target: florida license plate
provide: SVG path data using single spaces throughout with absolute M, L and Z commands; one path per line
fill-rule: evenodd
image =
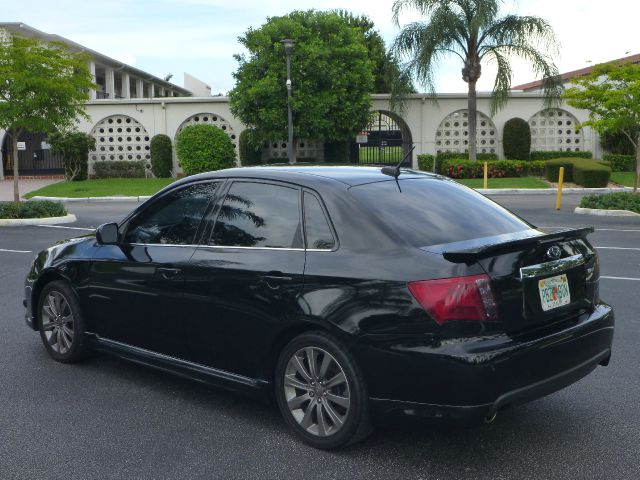
M 540 298 L 543 311 L 546 311 L 566 305 L 570 303 L 570 293 L 569 286 L 566 274 L 560 275 L 540 280 L 538 282 Z

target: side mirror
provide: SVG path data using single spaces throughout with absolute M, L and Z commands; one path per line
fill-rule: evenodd
M 119 239 L 119 231 L 117 223 L 107 223 L 99 226 L 96 231 L 96 238 L 98 243 L 102 245 L 113 245 L 118 243 Z

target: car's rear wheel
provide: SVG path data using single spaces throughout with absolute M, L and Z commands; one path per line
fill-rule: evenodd
M 336 339 L 322 332 L 309 332 L 294 338 L 283 350 L 277 363 L 275 385 L 277 403 L 286 422 L 304 441 L 317 448 L 329 449 L 336 448 L 361 440 L 371 432 L 366 386 L 359 368 L 345 346 Z
M 65 363 L 73 363 L 86 357 L 88 350 L 84 336 L 84 322 L 79 303 L 74 292 L 66 282 L 60 280 L 56 280 L 45 285 L 40 294 L 38 305 L 38 318 L 40 335 L 46 349 L 50 356 L 56 360 Z

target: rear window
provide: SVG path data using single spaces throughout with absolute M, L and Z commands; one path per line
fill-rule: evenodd
M 392 230 L 416 247 L 435 245 L 516 232 L 531 229 L 529 225 L 502 207 L 474 191 L 451 181 L 433 178 L 428 179 L 405 179 L 398 182 L 389 181 L 360 185 L 350 189 L 353 196 L 371 210 L 373 214 Z

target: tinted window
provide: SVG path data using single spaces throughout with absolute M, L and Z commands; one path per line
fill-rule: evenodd
M 300 223 L 300 193 L 298 189 L 269 184 L 246 182 L 235 182 L 231 187 L 225 198 L 218 215 L 211 240 L 211 245 L 226 246 L 288 248 L 302 248 L 302 239 Z
M 358 186 L 350 189 L 353 195 L 371 210 L 371 214 L 377 217 L 392 230 L 416 247 L 441 244 L 526 230 L 530 228 L 528 224 L 497 204 L 474 191 L 448 180 L 428 179 L 408 179 L 400 181 L 398 186 L 395 181 L 379 182 Z
M 167 194 L 133 218 L 128 227 L 124 241 L 128 243 L 161 244 L 192 244 L 199 225 L 207 206 L 219 183 L 203 183 L 190 186 Z
M 305 224 L 306 242 L 307 248 L 314 249 L 331 249 L 335 246 L 335 241 L 323 210 L 317 197 L 305 191 L 304 196 Z

